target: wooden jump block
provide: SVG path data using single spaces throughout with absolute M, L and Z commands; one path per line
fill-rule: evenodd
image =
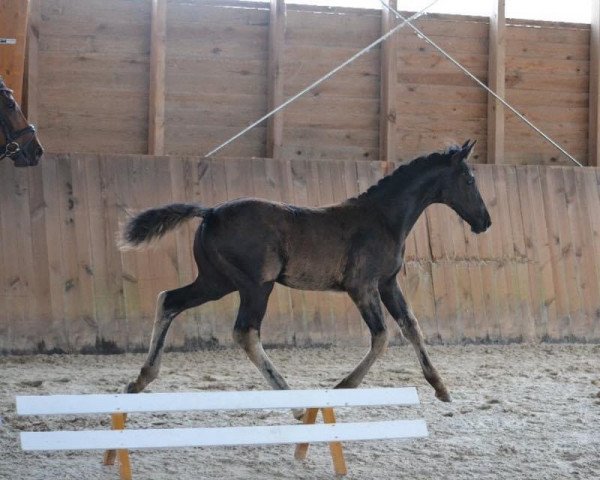
M 111 466 L 118 457 L 121 480 L 131 480 L 132 474 L 128 449 L 284 444 L 296 444 L 295 459 L 306 459 L 309 443 L 328 442 L 336 475 L 345 475 L 347 471 L 341 441 L 400 439 L 427 437 L 427 428 L 423 419 L 344 423 L 336 423 L 333 407 L 348 407 L 394 405 L 414 405 L 420 402 L 415 388 L 397 388 L 348 390 L 321 390 L 167 393 L 145 394 L 17 396 L 17 414 L 22 415 L 100 414 L 112 413 L 112 430 L 36 432 L 21 432 L 21 446 L 26 451 L 47 450 L 105 450 L 104 463 Z M 306 408 L 303 424 L 267 426 L 152 429 L 125 429 L 126 414 L 133 412 L 161 412 L 210 410 L 259 409 L 287 409 Z M 318 410 L 322 411 L 324 424 L 315 424 Z

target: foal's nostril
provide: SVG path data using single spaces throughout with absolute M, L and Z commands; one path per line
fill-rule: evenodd
M 490 216 L 488 215 L 485 220 L 485 228 L 486 230 L 491 227 L 492 223 Z
M 37 146 L 35 149 L 35 160 L 38 161 L 40 160 L 44 152 L 43 148 L 41 146 Z

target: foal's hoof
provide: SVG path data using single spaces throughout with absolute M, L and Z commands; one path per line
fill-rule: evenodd
M 451 397 L 447 391 L 448 390 L 444 390 L 442 391 L 436 391 L 435 396 L 437 398 L 441 401 L 446 402 L 450 402 L 452 401 Z
M 292 413 L 295 419 L 299 421 L 303 421 L 304 420 L 305 410 L 303 409 L 292 409 Z
M 131 382 L 125 387 L 124 392 L 125 393 L 137 393 L 136 385 L 135 382 Z

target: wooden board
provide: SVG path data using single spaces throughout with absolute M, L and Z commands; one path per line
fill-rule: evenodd
M 21 445 L 24 450 L 65 450 L 161 448 L 242 445 L 292 444 L 304 442 L 312 443 L 338 441 L 399 439 L 427 437 L 427 428 L 424 420 L 395 420 L 375 422 L 299 425 L 203 428 L 183 428 L 138 430 L 35 432 L 21 432 Z
M 17 411 L 19 415 L 49 415 L 130 412 L 168 412 L 196 410 L 206 411 L 248 409 L 281 409 L 319 407 L 337 407 L 391 405 L 415 405 L 419 403 L 419 398 L 415 387 L 404 387 L 400 388 L 389 388 L 355 389 L 349 392 L 342 389 L 320 390 L 281 390 L 159 393 L 143 394 L 136 396 L 128 394 L 53 395 L 39 396 L 17 396 Z

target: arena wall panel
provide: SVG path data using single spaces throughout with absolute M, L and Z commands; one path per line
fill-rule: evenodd
M 370 161 L 240 158 L 208 159 L 182 156 L 156 157 L 141 155 L 48 154 L 36 169 L 16 169 L 8 162 L 0 162 L 0 352 L 96 351 L 144 350 L 149 342 L 157 293 L 189 283 L 196 274 L 191 245 L 197 222 L 192 221 L 147 250 L 119 253 L 114 237 L 127 212 L 176 201 L 196 201 L 208 206 L 245 195 L 304 205 L 324 205 L 358 195 L 395 167 L 393 163 Z M 428 342 L 439 343 L 538 341 L 600 341 L 600 187 L 600 170 L 592 168 L 475 165 L 476 175 L 494 224 L 488 233 L 477 236 L 446 206 L 430 206 L 407 239 L 406 265 L 398 278 L 411 302 Z M 296 345 L 367 343 L 369 333 L 346 294 L 296 291 L 278 285 L 271 296 L 262 335 L 267 344 Z M 213 345 L 229 345 L 238 302 L 237 293 L 185 313 L 174 322 L 168 340 L 169 348 L 188 349 Z M 390 330 L 398 342 L 400 330 L 390 321 Z
M 141 154 L 148 152 L 151 1 L 137 0 L 33 0 L 29 56 L 28 102 L 48 151 L 65 152 Z M 479 140 L 476 162 L 487 163 L 487 94 L 407 27 L 398 32 L 395 46 L 397 65 L 390 103 L 394 117 L 395 155 L 381 159 L 380 146 L 382 54 L 378 46 L 289 106 L 283 113 L 283 137 L 278 154 L 288 159 L 375 160 L 406 161 L 420 154 L 471 138 Z M 203 155 L 267 113 L 270 3 L 232 0 L 167 0 L 166 26 L 164 154 Z M 506 98 L 584 164 L 588 163 L 588 132 L 590 57 L 590 25 L 508 20 L 506 31 Z M 381 10 L 291 5 L 287 5 L 285 37 L 279 64 L 284 99 L 291 97 L 379 37 L 382 32 Z M 489 19 L 482 17 L 432 14 L 418 19 L 415 24 L 483 81 L 488 81 Z M 498 164 L 569 164 L 569 160 L 510 113 L 506 114 L 505 156 Z M 221 151 L 220 156 L 265 157 L 268 128 L 264 122 Z

